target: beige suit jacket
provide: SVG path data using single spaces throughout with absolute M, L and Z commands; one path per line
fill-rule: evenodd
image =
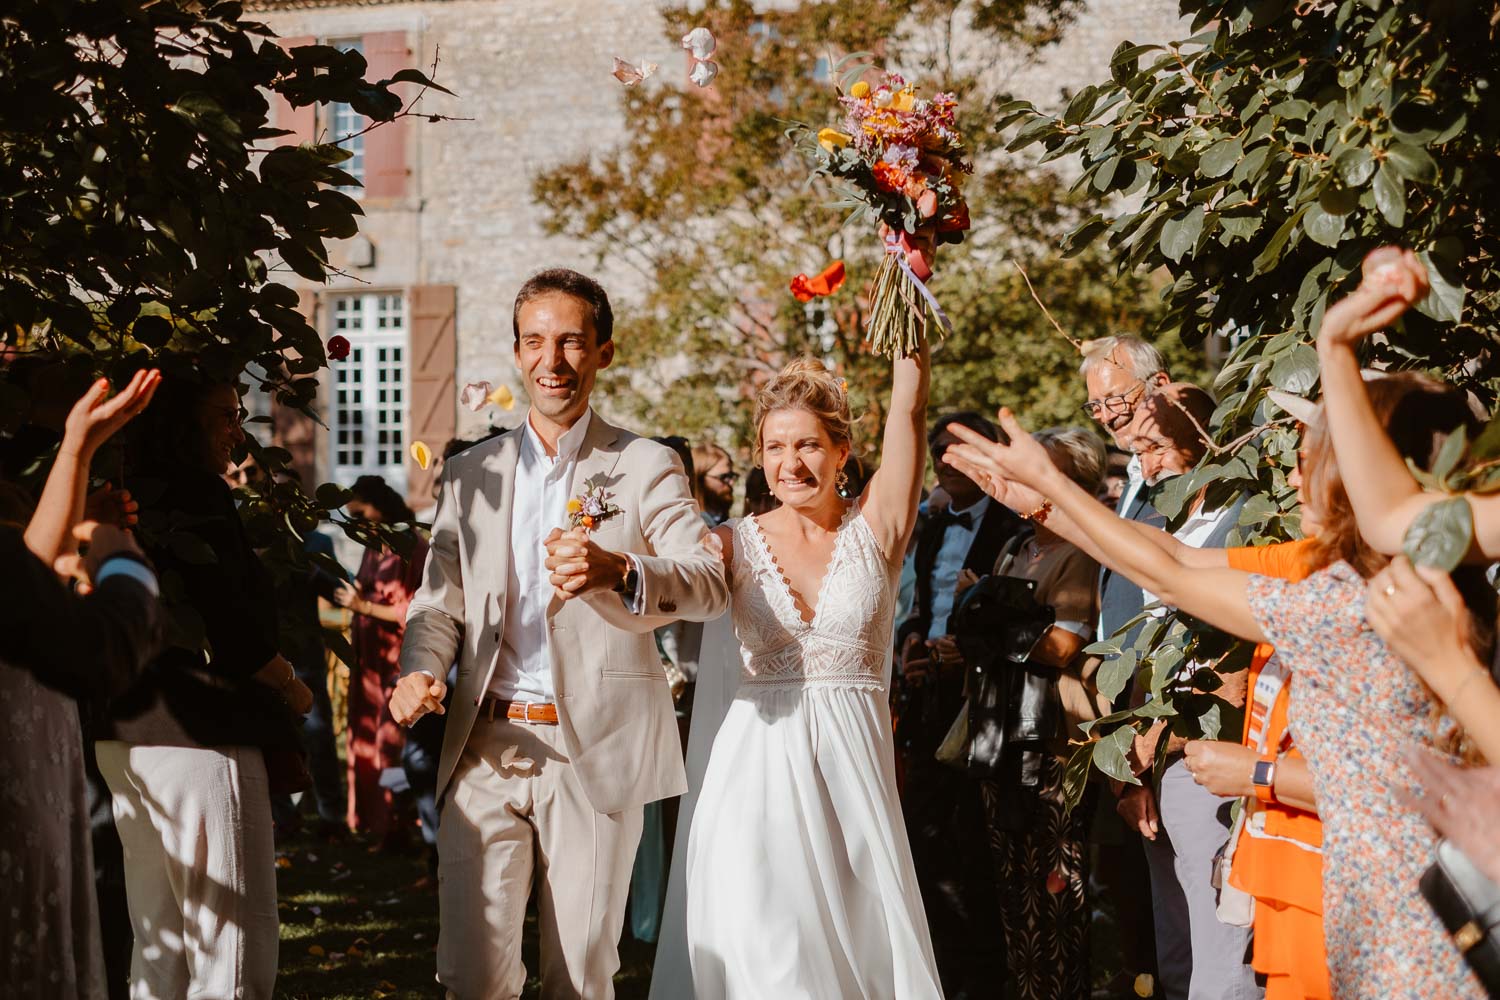
M 641 616 L 630 613 L 617 593 L 604 591 L 566 602 L 554 598 L 547 614 L 549 654 L 563 743 L 584 790 L 596 811 L 608 814 L 685 792 L 687 786 L 672 699 L 652 630 L 677 619 L 701 621 L 718 617 L 727 607 L 728 587 L 719 556 L 703 543 L 707 530 L 693 501 L 682 464 L 672 450 L 606 423 L 595 413 L 578 456 L 570 496 L 581 492 L 585 481 L 603 475 L 610 500 L 623 510 L 592 531 L 594 541 L 607 550 L 634 554 L 649 605 Z M 424 670 L 443 678 L 454 661 L 459 667 L 440 760 L 437 789 L 441 800 L 464 749 L 498 662 L 504 628 L 514 482 L 522 429 L 513 430 L 460 453 L 446 462 L 423 581 L 409 608 L 400 660 L 403 674 Z

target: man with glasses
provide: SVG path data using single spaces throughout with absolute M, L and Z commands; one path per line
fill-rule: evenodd
M 1140 456 L 1133 454 L 1128 430 L 1141 403 L 1171 381 L 1159 350 L 1136 337 L 1120 336 L 1099 339 L 1090 343 L 1081 367 L 1088 395 L 1083 411 L 1107 432 L 1117 446 L 1131 455 L 1122 492 L 1115 507 L 1121 517 L 1164 528 L 1165 520 L 1148 501 Z M 1100 854 L 1098 877 L 1105 893 L 1113 898 L 1117 911 L 1121 953 L 1128 974 L 1155 968 L 1156 949 L 1152 933 L 1152 913 L 1149 875 L 1141 841 L 1132 835 L 1145 822 L 1155 821 L 1155 801 L 1142 786 L 1126 785 L 1117 805 L 1124 826 L 1102 812 L 1094 832 Z M 1097 639 L 1107 639 L 1140 613 L 1146 603 L 1142 589 L 1123 576 L 1104 568 L 1100 577 L 1100 611 Z M 1144 625 L 1137 625 L 1121 644 L 1128 649 Z M 1129 689 L 1121 695 L 1117 707 L 1124 707 Z

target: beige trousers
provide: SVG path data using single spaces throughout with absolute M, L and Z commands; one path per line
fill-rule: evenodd
M 522 932 L 528 901 L 535 884 L 538 902 L 543 1000 L 610 1000 L 619 963 L 618 949 L 633 861 L 641 834 L 643 812 L 640 807 L 608 815 L 594 811 L 569 764 L 558 726 L 526 724 L 481 716 L 475 724 L 446 795 L 438 835 L 441 924 L 437 956 L 438 979 L 453 1000 L 506 1000 L 519 997 L 527 978 L 521 955 Z
M 114 740 L 96 743 L 96 759 L 112 794 L 113 811 L 123 848 L 128 906 L 135 939 L 132 958 L 130 998 L 137 1000 L 270 1000 L 277 970 L 278 928 L 274 847 L 267 776 L 260 750 L 251 747 L 201 748 L 132 745 Z

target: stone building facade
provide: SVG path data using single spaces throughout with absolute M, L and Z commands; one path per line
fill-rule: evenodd
M 640 278 L 633 271 L 596 264 L 592 249 L 543 232 L 546 207 L 531 199 L 531 180 L 538 171 L 615 143 L 621 132 L 619 85 L 610 74 L 613 57 L 654 59 L 669 73 L 683 61 L 653 0 L 548 0 L 544 3 L 478 0 L 252 0 L 250 15 L 268 24 L 288 47 L 315 42 L 360 47 L 376 80 L 410 65 L 428 70 L 458 97 L 428 91 L 419 110 L 467 120 L 436 122 L 412 118 L 376 128 L 353 143 L 357 155 L 347 166 L 364 181 L 362 234 L 332 248 L 333 263 L 347 273 L 321 286 L 300 282 L 305 309 L 326 337 L 342 333 L 354 345 L 349 359 L 326 372 L 323 427 L 277 415 L 277 437 L 297 454 L 305 480 L 349 482 L 360 473 L 379 473 L 405 490 L 419 509 L 430 503 L 431 477 L 410 459 L 410 442 L 421 439 L 437 452 L 450 437 L 480 431 L 492 416 L 514 424 L 521 412 L 473 414 L 458 407 L 458 390 L 470 380 L 517 384 L 511 353 L 511 303 L 521 281 L 541 267 L 564 264 L 595 272 L 626 308 Z M 1180 28 L 1174 0 L 1095 0 L 1061 41 L 1034 60 L 1008 55 L 974 41 L 956 49 L 997 84 L 1041 104 L 1053 104 L 1063 91 L 1106 75 L 1108 55 L 1121 40 L 1159 40 L 1177 36 Z M 287 141 L 355 132 L 363 123 L 346 108 L 294 110 L 282 103 L 273 124 L 293 131 Z

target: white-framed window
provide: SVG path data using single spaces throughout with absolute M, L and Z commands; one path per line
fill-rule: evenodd
M 368 120 L 346 103 L 337 103 L 329 106 L 329 125 L 330 141 L 349 151 L 353 156 L 337 166 L 362 184 L 365 180 L 365 135 L 356 135 L 368 126 Z M 358 39 L 330 40 L 329 44 L 343 51 L 363 52 L 363 42 Z M 340 185 L 339 190 L 358 198 L 362 188 Z
M 331 302 L 332 333 L 347 338 L 352 348 L 346 360 L 332 362 L 329 451 L 333 481 L 348 486 L 361 475 L 378 474 L 400 493 L 406 490 L 407 415 L 410 396 L 410 343 L 404 297 L 399 293 L 369 293 L 335 296 Z

